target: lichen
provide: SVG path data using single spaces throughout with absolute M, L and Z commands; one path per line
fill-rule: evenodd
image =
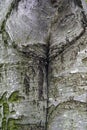
M 16 124 L 17 119 L 9 118 L 7 124 L 7 130 L 19 130 L 19 128 Z
M 0 99 L 0 104 L 6 103 L 7 101 L 7 97 L 6 99 L 7 92 L 4 92 Z
M 19 91 L 14 91 L 10 96 L 8 99 L 9 102 L 16 102 L 21 100 L 22 99 L 24 98 L 21 96 L 19 96 Z
M 7 130 L 7 124 L 6 117 L 3 117 L 2 122 L 2 130 Z
M 3 92 L 5 93 L 1 96 L 0 101 L 1 106 L 3 109 L 3 113 L 1 113 L 2 121 L 2 130 L 20 130 L 16 128 L 18 128 L 16 124 L 14 123 L 18 120 L 20 119 L 15 119 L 11 118 L 13 119 L 9 118 L 9 115 L 15 114 L 15 111 L 10 111 L 9 107 L 9 103 L 13 103 L 22 100 L 20 99 L 24 99 L 24 97 L 19 95 L 19 91 L 14 91 L 7 99 L 7 92 Z
M 7 117 L 8 116 L 10 111 L 9 112 L 9 107 L 8 103 L 3 103 L 3 113 L 4 117 Z

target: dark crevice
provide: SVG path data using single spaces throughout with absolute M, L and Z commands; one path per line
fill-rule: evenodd
M 80 6 L 78 7 L 83 8 L 81 0 L 74 0 L 75 5 Z
M 26 74 L 25 73 L 24 82 L 24 88 L 25 86 L 24 91 L 25 92 L 27 96 L 29 96 L 30 88 L 30 79 L 28 75 Z
M 45 64 L 46 72 L 46 76 L 47 90 L 47 103 L 46 116 L 46 121 L 45 128 L 46 126 L 45 130 L 47 130 L 48 120 L 48 110 L 49 96 L 49 57 L 50 43 L 50 37 L 49 35 L 48 44 L 47 42 L 47 46 L 46 57 L 47 55 L 46 62 L 46 66 Z
M 47 37 L 46 42 L 47 42 L 47 46 L 46 44 L 44 51 L 45 49 L 45 56 L 40 55 L 36 54 L 35 49 L 34 51 L 30 50 L 27 49 L 31 47 L 29 46 L 28 45 L 26 50 L 26 47 L 25 47 L 20 50 L 20 48 L 17 48 L 19 51 L 24 57 L 31 58 L 35 61 L 39 61 L 38 68 L 39 73 L 38 74 L 38 78 L 39 76 L 38 81 L 38 87 L 39 89 L 38 94 L 39 92 L 38 96 L 39 94 L 38 101 L 45 100 L 43 96 L 43 90 L 44 76 L 44 71 L 43 67 L 45 66 L 46 79 L 46 83 L 47 97 L 47 101 L 46 99 L 47 102 L 46 115 L 45 130 L 47 130 L 48 115 L 48 103 L 49 99 L 48 94 L 49 89 L 48 91 L 49 85 L 49 78 L 48 80 L 49 74 L 49 56 L 50 42 L 50 37 L 51 36 Z M 27 89 L 27 85 L 28 84 L 29 87 L 29 81 L 27 84 L 26 85 L 26 89 Z M 24 80 L 29 79 L 27 78 Z M 26 82 L 25 80 L 25 84 Z M 30 80 L 27 80 L 28 81 Z
M 43 100 L 43 89 L 44 77 L 43 66 L 41 62 L 42 61 L 39 61 L 38 70 L 39 70 L 38 79 L 38 83 L 39 95 L 38 93 L 39 97 L 39 100 Z
M 82 22 L 82 26 L 84 27 L 84 30 L 86 26 L 87 28 L 87 19 L 84 11 L 80 12 L 82 13 L 82 17 L 83 17 L 81 21 Z
M 16 48 L 19 53 L 23 56 L 27 58 L 31 58 L 35 61 L 40 61 L 41 63 L 42 65 L 42 63 L 47 64 L 46 59 L 46 57 L 42 57 L 41 55 L 37 55 L 34 51 L 31 51 L 27 52 L 22 50 L 21 52 L 19 48 Z
M 18 8 L 19 2 L 22 0 L 14 0 L 13 5 L 13 9 L 16 9 L 17 12 Z
M 56 7 L 54 8 L 58 7 L 58 5 L 57 0 L 51 0 L 51 5 L 52 3 L 53 7 Z

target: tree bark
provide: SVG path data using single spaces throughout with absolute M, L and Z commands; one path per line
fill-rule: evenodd
M 86 118 L 87 110 L 87 94 L 86 96 L 87 88 L 87 72 L 87 47 L 86 43 L 87 39 L 86 37 L 87 33 L 86 29 L 87 25 L 86 15 L 87 13 L 86 4 L 85 0 L 81 1 L 81 0 L 26 0 L 1 0 L 0 5 L 0 62 L 0 125 L 0 129 L 3 130 L 79 130 L 86 130 L 87 126 L 87 116 Z

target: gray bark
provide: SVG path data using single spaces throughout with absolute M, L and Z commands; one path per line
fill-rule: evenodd
M 87 23 L 86 19 L 87 9 L 86 10 L 87 5 L 85 1 L 77 0 L 1 0 L 0 3 L 0 129 L 3 130 L 86 130 L 87 126 L 87 98 L 86 94 L 87 90 L 87 52 L 87 36 Z

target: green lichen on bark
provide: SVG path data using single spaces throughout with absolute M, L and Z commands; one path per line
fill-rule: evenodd
M 6 103 L 7 101 L 7 97 L 6 99 L 7 92 L 4 92 L 0 99 L 0 104 Z
M 3 117 L 2 120 L 2 130 L 7 130 L 7 121 L 6 117 Z
M 7 124 L 7 130 L 19 130 L 19 125 L 18 127 L 16 123 L 18 120 L 17 119 L 9 118 Z
M 1 106 L 3 109 L 3 113 L 1 113 L 2 117 L 2 130 L 18 130 L 18 128 L 16 124 L 14 123 L 19 120 L 21 119 L 17 119 L 9 118 L 8 116 L 13 114 L 17 112 L 13 111 L 15 112 L 10 111 L 9 104 L 9 103 L 13 103 L 22 100 L 20 99 L 25 99 L 21 96 L 19 96 L 19 91 L 14 91 L 7 99 L 7 92 L 6 92 L 1 96 L 0 101 Z
M 7 103 L 3 103 L 3 113 L 4 117 L 7 117 L 8 116 L 10 111 L 9 110 L 9 104 Z
M 8 101 L 11 102 L 16 102 L 22 100 L 20 99 L 24 99 L 24 97 L 23 96 L 19 96 L 19 91 L 15 91 L 9 96 Z

